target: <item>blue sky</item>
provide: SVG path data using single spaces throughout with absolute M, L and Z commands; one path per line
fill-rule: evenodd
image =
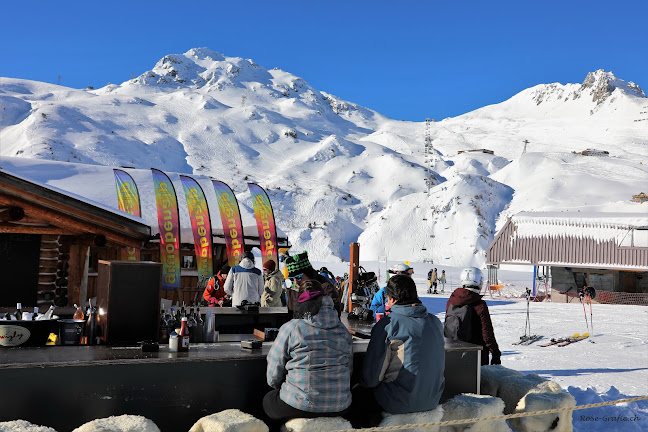
M 93 2 L 70 0 L 58 2 L 38 0 L 30 2 L 4 2 L 0 9 L 0 76 L 56 83 L 75 88 L 101 87 L 110 82 L 119 84 L 150 69 L 166 54 L 183 53 L 194 47 L 207 47 L 228 56 L 250 58 L 267 69 L 278 67 L 305 79 L 311 86 L 401 120 L 422 121 L 429 117 L 439 120 L 508 99 L 521 90 L 541 83 L 581 83 L 588 72 L 603 68 L 628 81 L 634 81 L 648 91 L 648 57 L 646 29 L 648 1 L 514 0 L 342 1 L 255 1 L 186 3 L 175 1 L 137 2 L 127 1 Z

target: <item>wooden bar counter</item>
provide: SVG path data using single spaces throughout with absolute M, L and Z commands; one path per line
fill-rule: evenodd
M 251 350 L 241 348 L 239 341 L 191 345 L 188 353 L 171 353 L 164 344 L 158 352 L 144 352 L 138 347 L 82 346 L 59 346 L 24 348 L 0 348 L 0 381 L 4 390 L 0 407 L 0 421 L 23 419 L 33 423 L 52 427 L 61 432 L 69 431 L 93 419 L 125 414 L 141 415 L 154 421 L 163 432 L 187 431 L 199 418 L 225 409 L 237 408 L 263 420 L 262 398 L 269 389 L 266 383 L 266 357 L 272 343 L 264 342 L 261 349 Z M 479 355 L 481 347 L 469 344 L 446 342 L 446 389 L 444 399 L 462 392 L 478 393 L 479 388 Z M 355 339 L 354 344 L 354 366 L 360 366 L 368 344 L 367 339 Z M 235 340 L 244 336 L 226 335 Z

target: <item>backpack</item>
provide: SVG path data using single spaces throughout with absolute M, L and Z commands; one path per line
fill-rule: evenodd
M 472 304 L 465 304 L 467 305 L 460 306 L 450 305 L 447 311 L 444 324 L 444 336 L 447 338 L 469 342 L 473 341 L 473 320 L 475 317 L 476 313 Z

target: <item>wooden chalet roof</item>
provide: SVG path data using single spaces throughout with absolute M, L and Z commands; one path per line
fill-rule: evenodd
M 522 212 L 510 218 L 496 236 L 487 251 L 487 264 L 512 264 L 553 265 L 592 268 L 603 268 L 648 271 L 648 215 L 620 213 L 575 213 L 553 212 Z
M 0 233 L 49 234 L 68 235 L 86 237 L 91 240 L 104 237 L 107 245 L 141 247 L 143 242 L 150 238 L 151 231 L 150 226 L 140 219 L 75 196 L 45 185 L 36 183 L 0 170 Z

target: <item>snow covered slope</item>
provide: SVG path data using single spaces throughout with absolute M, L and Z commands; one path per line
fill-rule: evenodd
M 226 56 L 202 47 L 166 56 L 150 70 L 121 85 L 81 90 L 14 78 L 0 78 L 0 156 L 109 166 L 154 167 L 170 173 L 191 173 L 201 180 L 211 177 L 228 183 L 244 202 L 248 181 L 259 183 L 269 192 L 280 228 L 288 234 L 296 250 L 307 249 L 314 258 L 322 261 L 348 257 L 348 243 L 360 241 L 363 260 L 387 254 L 390 259 L 431 260 L 455 265 L 484 264 L 486 248 L 507 216 L 523 210 L 559 210 L 646 211 L 628 200 L 648 182 L 648 119 L 648 100 L 638 85 L 618 79 L 611 72 L 599 71 L 588 74 L 583 84 L 547 84 L 524 90 L 507 101 L 431 124 L 433 185 L 428 195 L 426 183 L 428 162 L 424 154 L 425 122 L 394 121 L 376 112 L 314 88 L 303 79 L 279 69 L 266 69 L 250 60 Z M 48 178 L 47 172 L 38 172 L 38 181 L 55 182 L 58 187 L 75 191 L 75 167 L 67 177 L 57 168 L 56 178 Z M 610 157 L 587 157 L 571 153 L 590 148 L 610 151 Z M 114 194 L 114 187 L 101 186 L 87 194 Z M 90 197 L 100 202 L 113 203 L 115 196 Z M 460 151 L 484 148 L 495 151 L 491 154 Z M 6 162 L 15 169 L 25 164 Z

